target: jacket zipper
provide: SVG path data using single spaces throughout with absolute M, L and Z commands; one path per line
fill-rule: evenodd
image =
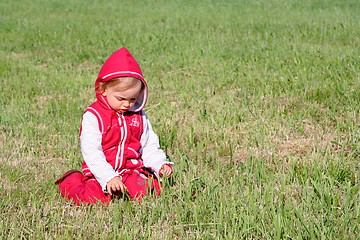
M 116 171 L 122 167 L 123 160 L 124 154 L 125 141 L 127 137 L 127 128 L 125 119 L 123 113 L 119 114 L 118 113 L 118 118 L 120 129 L 121 135 L 121 139 L 119 144 L 116 158 L 116 162 L 115 169 Z

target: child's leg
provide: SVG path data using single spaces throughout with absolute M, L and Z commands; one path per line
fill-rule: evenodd
M 93 178 L 84 177 L 84 175 L 79 171 L 74 171 L 69 174 L 67 173 L 55 183 L 59 184 L 59 188 L 63 196 L 74 201 L 76 205 L 80 205 L 81 202 L 84 203 L 94 204 L 100 201 L 107 205 L 110 201 L 112 199 L 108 196 L 106 196 L 98 182 Z
M 140 201 L 142 197 L 146 195 L 147 185 L 146 179 L 139 175 L 139 171 L 135 170 L 134 170 L 123 178 L 124 183 L 127 188 L 128 193 L 131 199 L 136 198 Z
M 160 189 L 160 185 L 157 179 L 151 175 L 149 177 L 142 172 L 138 171 L 139 170 L 134 170 L 133 172 L 128 175 L 124 178 L 124 183 L 128 190 L 129 195 L 132 199 L 135 198 L 139 200 L 141 200 L 143 196 L 144 196 L 154 191 L 155 191 L 157 196 L 159 196 L 161 191 Z M 149 184 L 149 180 L 150 182 L 152 184 Z

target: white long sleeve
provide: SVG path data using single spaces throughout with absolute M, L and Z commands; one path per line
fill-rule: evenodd
M 142 111 L 143 117 L 144 128 L 143 129 L 143 133 L 141 137 L 140 142 L 142 147 L 140 150 L 142 154 L 142 159 L 144 163 L 145 167 L 150 168 L 155 174 L 158 178 L 159 171 L 163 165 L 164 164 L 168 164 L 172 165 L 175 163 L 167 161 L 166 156 L 166 155 L 163 150 L 160 149 L 159 141 L 158 137 L 154 132 L 152 128 L 151 124 L 144 111 Z
M 82 125 L 82 129 L 80 138 L 81 144 L 81 149 L 84 160 L 88 167 L 90 171 L 94 176 L 101 186 L 104 192 L 106 190 L 107 182 L 118 175 L 112 167 L 107 161 L 102 149 L 102 135 L 99 129 L 98 121 L 95 115 L 88 111 L 83 115 Z

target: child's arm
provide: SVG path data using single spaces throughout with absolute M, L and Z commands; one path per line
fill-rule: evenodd
M 151 124 L 144 111 L 142 111 L 143 119 L 144 130 L 140 140 L 142 147 L 141 149 L 142 153 L 142 158 L 144 162 L 145 167 L 150 168 L 158 177 L 163 166 L 167 165 L 171 166 L 175 163 L 167 161 L 166 154 L 160 148 L 158 137 L 154 132 L 152 128 Z
M 81 144 L 81 149 L 84 160 L 90 171 L 94 176 L 101 186 L 105 193 L 107 189 L 106 185 L 109 182 L 116 177 L 118 177 L 118 175 L 112 167 L 106 160 L 106 158 L 102 150 L 102 135 L 99 129 L 98 121 L 95 115 L 90 112 L 85 112 L 83 116 L 81 134 L 80 138 Z

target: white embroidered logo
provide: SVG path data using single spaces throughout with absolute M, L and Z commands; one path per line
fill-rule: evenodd
M 130 126 L 137 127 L 141 126 L 140 125 L 140 123 L 137 117 L 133 117 L 135 118 L 132 118 L 132 123 L 131 121 Z

